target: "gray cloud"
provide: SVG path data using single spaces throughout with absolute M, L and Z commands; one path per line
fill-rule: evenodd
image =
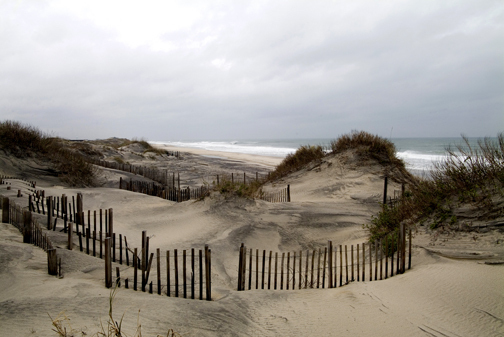
M 67 138 L 97 138 L 113 136 L 145 137 L 151 140 L 308 137 L 333 137 L 356 128 L 388 136 L 392 127 L 396 137 L 413 136 L 457 136 L 462 133 L 472 136 L 494 135 L 504 129 L 504 70 L 502 64 L 504 53 L 504 5 L 497 1 L 396 1 L 387 3 L 372 1 L 334 2 L 326 1 L 220 2 L 216 5 L 205 2 L 186 2 L 169 16 L 175 21 L 180 10 L 180 23 L 167 23 L 164 27 L 151 3 L 125 16 L 128 25 L 120 25 L 121 6 L 109 25 L 96 10 L 75 10 L 55 1 L 0 2 L 0 108 L 2 119 L 20 120 Z M 143 31 L 149 24 L 149 13 L 156 29 Z

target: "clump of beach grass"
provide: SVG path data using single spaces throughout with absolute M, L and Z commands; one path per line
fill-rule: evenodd
M 140 145 L 143 149 L 143 154 L 152 153 L 156 154 L 157 155 L 162 155 L 166 154 L 166 151 L 158 148 L 153 147 L 148 141 L 142 138 L 141 139 L 133 138 L 134 139 L 124 141 L 116 147 L 118 148 L 134 144 L 136 144 Z
M 235 195 L 239 197 L 248 198 L 254 198 L 259 196 L 263 193 L 261 188 L 264 182 L 260 180 L 252 180 L 248 182 L 242 182 L 244 181 L 237 176 L 233 180 L 230 175 L 221 175 L 219 181 L 220 182 L 213 181 L 213 190 L 227 196 Z
M 401 159 L 397 157 L 397 152 L 394 144 L 390 141 L 377 135 L 374 135 L 364 131 L 355 131 L 355 130 L 348 134 L 343 135 L 331 142 L 331 149 L 334 154 L 340 153 L 351 149 L 355 150 L 358 155 L 372 158 L 378 160 L 379 163 L 384 164 L 391 164 L 402 169 L 405 167 L 404 163 Z
M 124 313 L 119 321 L 115 320 L 113 316 L 113 303 L 118 290 L 116 286 L 111 292 L 109 296 L 109 308 L 108 317 L 105 325 L 101 321 L 101 331 L 96 332 L 91 336 L 102 337 L 142 337 L 140 319 L 139 317 L 140 311 L 139 309 L 136 326 L 136 329 L 133 335 L 128 334 L 124 331 L 122 326 L 124 318 Z M 87 333 L 73 329 L 70 324 L 70 320 L 63 311 L 54 319 L 48 314 L 52 322 L 53 328 L 52 330 L 57 333 L 58 336 L 63 337 L 73 337 L 79 334 L 85 335 Z M 171 329 L 167 331 L 166 337 L 175 337 L 180 335 Z M 164 337 L 161 335 L 157 335 L 157 337 Z
M 498 210 L 500 201 L 504 196 L 504 137 L 501 132 L 496 139 L 486 138 L 478 140 L 476 147 L 472 146 L 467 138 L 463 137 L 463 144 L 447 148 L 445 159 L 434 164 L 434 168 L 427 179 L 419 179 L 417 183 L 410 186 L 408 192 L 394 207 L 383 205 L 380 213 L 372 219 L 371 224 L 367 226 L 370 233 L 371 240 L 379 239 L 391 232 L 396 231 L 401 221 L 409 224 L 418 223 L 427 223 L 431 229 L 444 228 L 457 229 L 459 224 L 456 214 L 457 208 L 469 204 L 479 210 L 479 219 L 486 220 L 491 220 L 500 214 Z
M 18 122 L 9 120 L 0 122 L 0 148 L 6 152 L 20 158 L 32 157 L 36 157 L 49 160 L 57 171 L 62 181 L 74 186 L 90 186 L 94 184 L 96 172 L 93 166 L 89 163 L 76 151 L 69 148 L 62 139 L 46 135 L 36 128 L 28 125 L 24 125 Z
M 275 169 L 270 175 L 270 180 L 274 180 L 279 179 L 293 172 L 297 171 L 301 169 L 308 164 L 316 160 L 322 159 L 326 154 L 322 146 L 318 145 L 314 146 L 306 145 L 307 146 L 302 146 L 296 150 L 296 152 L 292 154 L 288 154 L 284 159 Z

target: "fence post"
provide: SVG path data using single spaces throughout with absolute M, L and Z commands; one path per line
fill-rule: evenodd
M 290 185 L 287 185 L 287 202 L 291 202 L 290 189 Z
M 207 301 L 211 301 L 211 251 L 208 246 L 209 245 L 205 245 L 205 270 L 206 290 L 206 299 Z
M 146 231 L 142 231 L 142 242 L 141 261 L 141 274 L 142 278 L 141 283 L 141 288 L 144 293 L 145 291 L 145 285 L 146 283 L 145 274 L 147 266 L 147 260 L 146 241 Z
M 109 231 L 108 236 L 111 237 L 114 231 L 113 230 L 113 209 L 111 208 L 109 208 L 108 215 L 108 227 Z
M 105 285 L 108 289 L 112 287 L 112 274 L 111 253 L 111 239 L 112 238 L 108 237 L 105 240 Z
M 385 205 L 387 201 L 387 192 L 388 178 L 386 175 L 384 178 L 384 189 L 383 200 L 383 204 Z
M 47 197 L 47 206 L 48 210 L 47 215 L 47 229 L 50 230 L 52 229 L 52 205 L 53 201 L 52 196 L 48 196 L 50 197 Z
M 30 211 L 24 211 L 23 214 L 23 220 L 24 224 L 23 229 L 23 243 L 31 243 L 32 235 L 32 215 Z
M 403 222 L 401 225 L 401 241 L 402 239 L 401 246 L 401 273 L 404 273 L 405 271 L 405 261 L 406 253 L 405 255 L 406 249 L 406 238 L 405 225 Z
M 72 237 L 73 231 L 73 224 L 74 223 L 70 222 L 68 224 L 68 242 L 67 246 L 68 250 L 72 250 L 73 248 L 73 241 Z
M 7 197 L 3 197 L 2 206 L 2 222 L 5 223 L 9 223 L 9 198 Z
M 48 264 L 48 274 L 51 275 L 57 275 L 58 273 L 58 265 L 57 260 L 56 249 L 52 248 L 47 250 Z
M 408 265 L 408 269 L 411 269 L 411 257 L 412 241 L 412 231 L 410 227 L 409 230 L 409 252 Z
M 332 242 L 330 239 L 328 242 L 328 278 L 329 288 L 333 288 L 333 269 L 332 271 L 333 263 L 333 249 Z
M 242 269 L 243 261 L 242 263 L 243 257 L 244 242 L 243 244 L 242 242 L 239 251 L 239 256 L 238 281 L 237 291 L 242 291 Z

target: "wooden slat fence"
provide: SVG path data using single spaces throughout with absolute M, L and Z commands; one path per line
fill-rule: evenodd
M 126 257 L 125 263 L 129 268 L 122 270 L 116 266 L 115 275 L 115 284 L 120 287 L 128 288 L 170 297 L 179 297 L 211 301 L 211 250 L 206 244 L 204 249 L 197 251 L 193 248 L 189 250 L 167 250 L 162 255 L 159 248 L 155 250 L 155 254 L 149 252 L 149 238 L 143 230 L 142 235 L 142 245 L 141 249 L 128 247 L 125 238 L 125 245 L 119 247 L 125 247 Z M 108 252 L 109 245 L 105 245 L 105 278 L 107 287 L 113 287 L 112 276 L 113 272 L 111 264 L 113 260 L 113 250 Z M 149 281 L 151 274 L 153 280 Z M 122 264 L 122 258 L 118 263 Z M 124 277 L 125 273 L 129 277 Z
M 37 182 L 28 180 L 26 178 L 18 177 L 14 177 L 10 176 L 0 175 L 0 185 L 7 184 L 11 184 L 6 180 L 18 180 L 24 183 L 32 188 L 35 188 Z
M 150 182 L 136 181 L 131 179 L 127 181 L 120 178 L 119 188 L 131 191 L 145 194 L 158 197 L 172 201 L 178 202 L 187 201 L 193 199 L 198 199 L 208 194 L 209 190 L 207 186 L 201 186 L 197 188 L 189 188 L 191 187 L 181 188 L 164 186 L 154 182 Z
M 2 222 L 11 224 L 17 228 L 23 235 L 23 242 L 26 243 L 33 244 L 47 252 L 48 262 L 48 273 L 51 275 L 57 275 L 61 276 L 61 258 L 58 258 L 57 253 L 50 238 L 43 231 L 41 226 L 37 220 L 33 218 L 31 212 L 23 208 L 18 204 L 6 197 L 0 195 L 0 204 L 2 208 Z
M 170 174 L 167 169 L 160 169 L 153 167 L 141 166 L 102 160 L 90 160 L 90 162 L 96 165 L 139 175 L 157 182 L 163 185 L 175 187 L 175 173 Z M 179 158 L 179 153 L 175 151 L 174 156 Z
M 288 186 L 286 188 L 276 192 L 262 192 L 262 190 L 257 198 L 266 201 L 275 203 L 276 202 L 291 202 L 290 191 L 290 185 L 286 185 Z
M 399 235 L 392 235 L 375 244 L 365 243 L 354 245 L 334 245 L 329 241 L 327 247 L 305 251 L 281 253 L 270 251 L 247 248 L 242 243 L 239 254 L 238 283 L 237 287 L 238 291 L 256 289 L 291 290 L 313 288 L 331 288 L 340 287 L 354 281 L 365 281 L 382 280 L 404 272 L 406 268 L 406 247 L 408 247 L 408 259 L 407 268 L 411 269 L 411 229 L 409 233 L 409 237 L 407 241 L 404 225 Z
M 68 196 L 54 197 L 45 197 L 45 192 L 38 190 L 33 193 L 29 202 L 29 210 L 24 209 L 19 205 L 0 195 L 0 207 L 2 207 L 2 220 L 7 223 L 11 223 L 23 233 L 24 242 L 32 243 L 44 249 L 48 254 L 48 269 L 50 274 L 54 275 L 61 274 L 61 258 L 58 257 L 48 233 L 57 232 L 57 218 L 65 219 L 64 224 L 60 228 L 59 232 L 65 232 L 67 236 L 67 249 L 72 250 L 76 247 L 85 254 L 105 260 L 105 286 L 112 287 L 112 263 L 116 263 L 116 276 L 115 283 L 135 290 L 139 288 L 144 292 L 164 294 L 170 297 L 179 297 L 204 300 L 211 300 L 211 250 L 206 244 L 204 249 L 196 250 L 192 248 L 188 250 L 167 250 L 162 258 L 159 249 L 156 250 L 156 265 L 152 267 L 154 253 L 149 253 L 149 239 L 146 235 L 146 231 L 142 232 L 142 245 L 140 249 L 132 247 L 125 236 L 115 233 L 113 227 L 113 209 L 83 211 L 83 196 L 79 193 L 76 198 L 72 195 L 72 202 L 68 202 Z M 34 202 L 37 202 L 37 209 L 47 215 L 47 226 L 42 227 L 36 219 L 32 219 L 31 210 L 35 211 Z M 131 277 L 121 279 L 119 265 L 123 266 L 122 274 L 131 274 Z M 148 282 L 151 274 L 156 281 Z
M 218 187 L 226 187 L 226 184 L 230 184 L 234 186 L 243 184 L 244 185 L 255 183 L 263 183 L 269 180 L 269 175 L 259 175 L 256 171 L 255 177 L 247 176 L 245 172 L 242 174 L 244 175 L 231 173 L 232 174 L 217 175 L 214 184 Z M 256 198 L 262 200 L 270 202 L 291 202 L 290 189 L 290 185 L 287 185 L 287 187 L 276 192 L 265 192 L 261 189 L 256 196 Z

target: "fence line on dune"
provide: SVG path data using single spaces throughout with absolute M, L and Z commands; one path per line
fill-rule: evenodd
M 18 204 L 6 197 L 0 195 L 0 203 L 2 210 L 2 222 L 11 224 L 19 230 L 23 237 L 23 243 L 29 243 L 41 248 L 47 253 L 48 269 L 48 275 L 61 275 L 61 257 L 58 258 L 57 252 L 53 245 L 52 241 L 44 231 L 38 220 L 33 218 L 31 212 L 23 208 Z
M 187 201 L 193 199 L 199 199 L 209 194 L 211 190 L 210 184 L 204 185 L 194 188 L 187 187 L 183 188 L 180 187 L 180 175 L 177 179 L 173 181 L 178 181 L 178 186 L 173 187 L 164 185 L 154 182 L 149 182 L 134 180 L 130 178 L 129 181 L 120 177 L 119 184 L 119 188 L 158 197 L 172 201 L 179 202 Z M 242 177 L 233 173 L 224 175 L 216 175 L 216 179 L 212 183 L 215 188 L 220 188 L 224 189 L 239 185 L 247 186 L 255 182 L 260 182 L 258 173 L 256 171 L 255 179 L 248 176 L 244 172 Z M 267 192 L 259 191 L 256 198 L 270 202 L 290 202 L 290 184 L 287 187 L 277 192 Z M 263 176 L 261 181 L 266 181 Z
M 66 250 L 72 250 L 78 246 L 78 251 L 104 260 L 105 270 L 105 286 L 110 288 L 113 284 L 130 288 L 131 283 L 133 290 L 138 290 L 138 282 L 142 291 L 152 293 L 154 286 L 158 295 L 165 294 L 170 297 L 179 297 L 204 300 L 211 300 L 211 250 L 206 244 L 203 250 L 196 251 L 193 247 L 188 255 L 186 250 L 167 250 L 165 264 L 160 261 L 160 249 L 156 249 L 156 274 L 157 282 L 148 282 L 154 253 L 149 254 L 149 239 L 146 235 L 146 231 L 142 231 L 142 249 L 132 248 L 125 235 L 117 234 L 113 228 L 113 208 L 96 211 L 84 211 L 82 206 L 83 202 L 83 195 L 79 192 L 76 199 L 74 195 L 71 202 L 67 203 L 68 196 L 62 195 L 61 199 L 50 196 L 45 197 L 45 190 L 36 190 L 30 195 L 28 207 L 23 208 L 8 198 L 0 195 L 0 205 L 2 209 L 2 221 L 13 224 L 23 235 L 23 242 L 32 243 L 44 249 L 48 254 L 48 269 L 50 274 L 62 276 L 61 267 L 61 258 L 58 259 L 53 241 L 66 242 Z M 46 225 L 42 226 L 32 215 L 35 210 L 35 201 L 40 214 L 41 208 L 47 217 Z M 115 263 L 116 275 L 115 282 L 112 282 L 112 263 Z M 64 219 L 64 224 L 58 228 L 57 223 L 58 218 Z M 61 200 L 62 205 L 68 205 L 59 209 L 58 203 L 52 201 Z M 162 264 L 165 268 L 164 277 L 161 272 Z M 124 278 L 124 274 L 130 274 L 133 276 Z M 142 280 L 137 280 L 139 272 Z M 64 231 L 64 236 L 58 235 Z M 121 280 L 121 266 L 123 276 Z
M 355 281 L 373 281 L 386 279 L 395 275 L 404 273 L 406 269 L 406 247 L 408 247 L 408 259 L 407 268 L 411 269 L 411 228 L 406 239 L 406 230 L 403 223 L 398 234 L 391 234 L 375 244 L 365 243 L 355 245 L 337 245 L 333 247 L 332 241 L 328 241 L 328 245 L 322 249 L 307 250 L 303 260 L 303 251 L 295 252 L 282 252 L 280 258 L 278 252 L 263 250 L 262 253 L 257 249 L 248 248 L 242 243 L 239 252 L 238 282 L 237 291 L 256 289 L 290 290 L 313 288 L 337 288 L 339 279 L 339 287 Z
M 90 162 L 95 165 L 122 171 L 132 173 L 154 181 L 167 186 L 175 187 L 175 173 L 170 174 L 167 169 L 162 170 L 154 167 L 150 167 L 109 161 L 101 160 L 95 160 L 91 159 Z M 177 151 L 174 155 L 175 157 L 179 158 L 179 154 Z
M 146 182 L 132 179 L 128 182 L 120 178 L 119 188 L 128 190 L 179 202 L 194 199 L 198 199 L 210 192 L 208 185 L 204 185 L 191 189 L 189 186 L 182 188 L 180 184 L 180 174 L 169 173 L 167 169 L 160 169 L 153 167 L 141 166 L 102 160 L 90 160 L 90 162 L 96 165 L 135 174 L 154 181 L 155 182 Z M 254 177 L 247 176 L 243 171 L 243 181 L 240 174 L 217 174 L 213 185 L 219 185 L 225 181 L 230 181 L 232 185 L 242 183 L 245 185 L 260 181 L 265 182 L 269 179 L 270 174 L 260 176 L 257 171 Z M 288 193 L 283 189 L 277 192 L 266 193 L 259 193 L 258 199 L 271 202 L 290 202 L 290 191 Z M 179 158 L 178 153 L 175 157 Z
M 274 203 L 275 202 L 291 202 L 290 189 L 290 185 L 287 185 L 287 187 L 279 191 L 275 192 L 261 192 L 257 198 L 261 200 L 262 200 Z
M 116 274 L 115 282 L 112 277 L 112 251 L 110 242 L 105 242 L 105 285 L 109 288 L 115 285 L 119 287 L 123 286 L 127 289 L 131 288 L 136 291 L 139 285 L 142 292 L 156 293 L 170 297 L 179 297 L 211 301 L 211 250 L 208 245 L 198 251 L 191 247 L 190 254 L 185 250 L 179 255 L 180 249 L 166 250 L 164 258 L 161 254 L 161 250 L 157 247 L 155 257 L 156 267 L 152 268 L 155 253 L 149 253 L 149 238 L 146 231 L 142 231 L 142 247 L 133 249 L 126 246 L 126 262 L 127 268 L 122 270 L 118 266 L 115 268 Z M 156 282 L 149 280 L 150 272 L 156 268 Z M 131 253 L 132 259 L 130 264 L 127 252 Z M 129 273 L 129 277 L 121 277 L 121 274 Z
M 209 190 L 208 186 L 203 185 L 199 187 L 191 189 L 189 186 L 185 188 L 181 188 L 166 186 L 153 182 L 136 181 L 131 179 L 129 181 L 121 179 L 120 177 L 119 188 L 162 198 L 168 200 L 178 202 L 187 201 L 193 199 L 198 199 L 208 194 Z

